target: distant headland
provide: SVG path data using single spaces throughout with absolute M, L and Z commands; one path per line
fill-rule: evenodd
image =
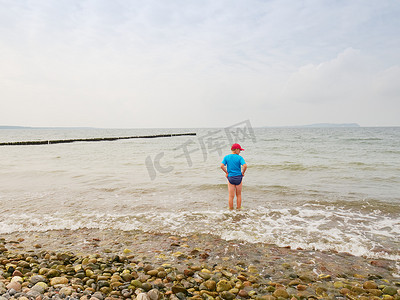
M 339 124 L 333 123 L 315 123 L 317 124 L 313 124 L 300 126 L 298 127 L 360 127 L 360 125 L 356 123 L 343 123 Z
M 346 128 L 350 127 L 353 128 L 357 127 L 361 127 L 359 124 L 355 123 L 314 123 L 316 124 L 303 125 L 283 126 L 264 126 L 267 127 L 286 128 Z
M 38 127 L 20 126 L 4 126 L 0 125 L 0 129 L 91 129 L 94 127 Z
M 26 129 L 31 127 L 16 126 L 1 126 L 0 124 L 0 129 Z

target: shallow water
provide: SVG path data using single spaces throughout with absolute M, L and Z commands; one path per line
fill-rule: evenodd
M 400 259 L 400 128 L 256 128 L 252 131 L 231 131 L 223 129 L 139 129 L 129 130 L 107 129 L 38 129 L 0 130 L 0 142 L 13 141 L 128 136 L 168 133 L 197 132 L 197 136 L 125 140 L 101 142 L 27 146 L 0 146 L 0 233 L 19 231 L 44 231 L 54 229 L 103 228 L 171 233 L 183 235 L 195 233 L 213 233 L 225 239 L 237 239 L 249 242 L 261 242 L 306 249 L 333 250 L 371 257 Z M 249 167 L 244 180 L 242 211 L 228 211 L 226 179 L 219 166 L 224 155 L 229 153 L 229 147 L 234 136 L 246 151 L 241 153 Z

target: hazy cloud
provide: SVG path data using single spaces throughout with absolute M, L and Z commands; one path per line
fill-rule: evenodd
M 400 125 L 397 116 L 400 112 L 399 102 L 400 4 L 392 1 L 197 1 L 44 1 L 0 0 L 0 123 L 14 125 L 53 126 L 144 127 L 174 127 L 225 126 L 235 120 L 250 119 L 254 125 L 284 125 L 323 122 L 358 122 L 363 125 Z

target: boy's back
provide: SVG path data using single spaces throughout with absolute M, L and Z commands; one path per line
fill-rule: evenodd
M 227 166 L 228 176 L 237 176 L 242 175 L 241 166 L 245 163 L 244 158 L 237 154 L 228 154 L 230 155 L 226 155 L 221 163 Z

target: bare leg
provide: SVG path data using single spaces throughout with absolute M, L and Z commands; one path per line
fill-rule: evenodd
M 237 185 L 236 188 L 237 205 L 237 209 L 241 209 L 241 205 L 242 199 L 241 195 L 242 189 L 242 183 L 239 184 L 241 185 Z
M 231 184 L 231 183 L 228 182 L 228 195 L 229 193 L 228 199 L 229 209 L 232 210 L 233 210 L 233 198 L 234 200 L 236 186 Z

